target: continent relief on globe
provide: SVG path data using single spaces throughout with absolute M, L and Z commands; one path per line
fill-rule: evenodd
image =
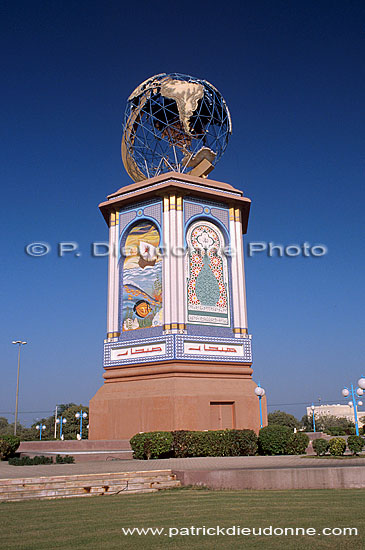
M 161 80 L 152 77 L 144 82 L 135 89 L 128 99 L 130 101 L 139 97 L 139 105 L 132 113 L 126 124 L 122 140 L 121 151 L 123 163 L 127 172 L 134 181 L 140 181 L 146 178 L 137 165 L 127 147 L 127 143 L 131 143 L 131 135 L 133 131 L 134 123 L 141 117 L 141 113 L 149 97 L 146 93 L 149 89 L 156 95 L 159 91 L 161 96 L 167 99 L 173 99 L 176 103 L 180 122 L 186 134 L 193 137 L 190 125 L 190 119 L 196 110 L 199 102 L 204 97 L 204 88 L 202 84 L 198 82 L 194 82 L 182 81 L 167 77 Z M 186 150 L 182 164 L 192 168 L 202 164 L 205 173 L 214 168 L 211 163 L 217 154 L 208 147 L 202 147 L 193 157 Z

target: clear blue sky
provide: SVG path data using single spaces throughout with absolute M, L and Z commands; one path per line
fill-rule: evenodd
M 96 206 L 110 193 L 130 182 L 120 160 L 120 141 L 123 112 L 128 95 L 143 79 L 160 72 L 181 72 L 210 80 L 223 94 L 232 113 L 233 133 L 226 153 L 210 177 L 239 186 L 253 201 L 247 241 L 271 241 L 277 244 L 326 244 L 329 253 L 323 258 L 269 258 L 263 254 L 246 260 L 249 325 L 254 341 L 254 378 L 265 386 L 270 404 L 307 403 L 318 400 L 341 402 L 341 388 L 364 374 L 364 167 L 365 7 L 363 1 L 322 1 L 162 2 L 80 1 L 76 2 L 4 1 L 1 16 L 0 49 L 2 58 L 1 123 L 1 187 L 2 191 L 1 348 L 0 411 L 14 411 L 17 355 L 12 339 L 26 339 L 29 343 L 22 351 L 20 411 L 50 411 L 59 402 L 88 402 L 102 383 L 102 347 L 106 329 L 107 260 L 90 258 L 90 242 L 107 240 L 107 227 Z M 53 246 L 52 252 L 44 258 L 31 258 L 24 253 L 25 244 L 44 240 Z M 58 241 L 78 241 L 82 255 L 57 258 L 56 248 Z M 274 407 L 303 416 L 304 405 Z M 19 418 L 26 421 L 43 415 L 32 413 Z

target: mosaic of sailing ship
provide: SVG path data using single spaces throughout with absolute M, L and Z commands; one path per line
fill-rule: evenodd
M 132 228 L 128 234 L 125 244 L 126 256 L 123 267 L 123 284 L 122 329 L 126 331 L 157 326 L 161 326 L 163 322 L 162 277 L 162 259 L 158 252 L 160 238 L 158 230 L 152 223 L 143 221 Z

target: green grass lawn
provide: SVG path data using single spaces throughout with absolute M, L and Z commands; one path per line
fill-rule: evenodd
M 363 512 L 365 501 L 365 492 L 361 490 L 302 490 L 280 491 L 217 491 L 186 489 L 180 489 L 147 494 L 64 499 L 0 504 L 0 549 L 5 550 L 51 550 L 55 549 L 74 550 L 152 549 L 167 548 L 227 549 L 236 548 L 297 549 L 364 549 L 365 518 Z M 322 529 L 326 527 L 357 527 L 359 536 L 252 536 L 173 536 L 126 536 L 122 534 L 122 527 L 162 527 L 189 528 L 194 527 L 229 527 L 233 525 L 244 527 L 296 527 Z

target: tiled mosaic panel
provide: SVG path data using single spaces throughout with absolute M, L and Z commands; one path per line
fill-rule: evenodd
M 228 305 L 228 280 L 227 267 L 224 263 L 224 259 L 220 252 L 224 239 L 218 228 L 208 222 L 198 222 L 191 227 L 188 237 L 188 243 L 192 250 L 187 263 L 187 276 L 188 322 L 221 325 L 225 326 L 229 324 Z

